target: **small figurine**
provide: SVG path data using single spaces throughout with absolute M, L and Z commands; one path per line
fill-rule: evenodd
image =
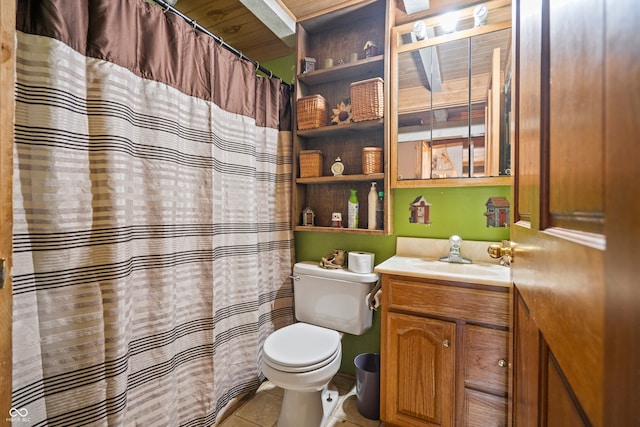
M 304 57 L 302 61 L 302 73 L 307 73 L 311 72 L 315 70 L 316 59 L 311 57 Z
M 328 269 L 337 269 L 344 268 L 346 259 L 346 251 L 343 249 L 334 249 L 332 252 L 321 259 L 320 267 Z
M 369 58 L 378 55 L 378 46 L 372 41 L 367 41 L 364 46 L 364 54 L 365 58 Z
M 337 108 L 332 109 L 333 115 L 332 113 L 331 122 L 333 124 L 338 124 L 338 125 L 351 123 L 353 121 L 352 114 L 352 108 L 350 98 L 346 98 L 338 103 Z
M 335 212 L 333 213 L 332 214 L 332 222 L 331 226 L 334 227 L 341 228 L 342 226 L 342 217 L 340 212 Z
M 315 214 L 313 210 L 309 207 L 308 207 L 303 210 L 302 215 L 303 225 L 306 226 L 311 226 L 315 225 Z

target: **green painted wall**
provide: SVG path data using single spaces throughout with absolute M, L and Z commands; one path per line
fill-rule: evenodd
M 295 55 L 290 55 L 263 62 L 260 64 L 265 68 L 269 70 L 274 74 L 281 78 L 284 82 L 288 83 L 293 84 L 295 79 Z
M 491 187 L 429 188 L 403 189 L 396 189 L 393 193 L 394 234 L 389 236 L 367 236 L 335 233 L 295 232 L 296 261 L 308 260 L 319 261 L 321 257 L 338 248 L 350 251 L 365 251 L 375 253 L 375 264 L 380 263 L 395 254 L 395 244 L 397 236 L 410 237 L 441 238 L 447 239 L 453 234 L 458 234 L 465 240 L 499 241 L 509 238 L 509 228 L 486 227 L 485 204 L 490 197 L 499 196 L 510 198 L 510 186 Z M 378 353 L 380 349 L 380 312 L 374 312 L 373 326 L 369 331 L 361 336 L 345 335 L 343 339 L 343 354 L 341 371 L 350 374 L 354 374 L 353 360 L 358 354 L 366 352 Z M 418 196 L 422 196 L 431 204 L 430 211 L 431 225 L 415 224 L 409 223 L 409 206 Z M 367 214 L 361 211 L 360 215 Z

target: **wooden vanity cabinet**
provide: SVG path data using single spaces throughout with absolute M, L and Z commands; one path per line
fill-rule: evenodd
M 471 284 L 382 274 L 382 281 L 381 406 L 381 419 L 389 426 L 507 426 L 509 286 Z

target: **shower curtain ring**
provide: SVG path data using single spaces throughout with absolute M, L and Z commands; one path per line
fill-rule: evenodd
M 163 13 L 164 13 L 168 12 L 170 8 L 170 3 L 169 5 L 167 2 L 166 7 L 163 11 Z
M 222 37 L 218 37 L 220 42 L 220 46 L 223 46 L 224 42 Z
M 273 76 L 273 74 L 271 70 L 268 72 L 270 73 L 269 78 L 271 79 Z
M 256 61 L 256 68 L 255 70 L 256 72 L 259 71 L 259 66 L 260 68 L 259 63 L 259 62 Z
M 191 24 L 195 30 L 196 28 L 196 21 L 195 19 L 191 21 Z
M 240 51 L 239 54 L 239 56 L 241 60 L 244 59 L 242 51 Z

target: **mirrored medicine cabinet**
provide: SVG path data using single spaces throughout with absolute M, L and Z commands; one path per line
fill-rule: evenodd
M 392 187 L 492 185 L 510 185 L 510 142 L 509 133 L 511 85 L 511 1 L 495 0 L 444 15 L 439 15 L 396 26 L 391 30 L 391 111 L 395 113 L 390 121 L 391 143 L 390 181 Z

